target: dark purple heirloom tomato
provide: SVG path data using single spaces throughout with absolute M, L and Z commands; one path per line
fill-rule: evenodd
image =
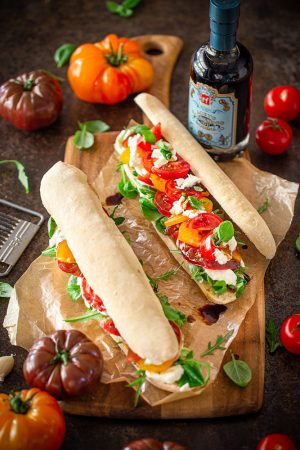
M 29 73 L 25 73 L 15 78 L 12 78 L 0 86 L 0 114 L 3 118 L 12 123 L 15 127 L 29 131 L 35 130 L 49 125 L 57 119 L 62 107 L 63 101 L 63 96 L 61 86 L 57 80 L 47 73 L 43 71 L 34 71 Z
M 187 450 L 187 449 L 179 444 L 173 442 L 167 441 L 163 443 L 162 443 L 155 439 L 151 438 L 146 438 L 138 440 L 137 440 L 130 443 L 121 449 L 124 450 Z
M 92 385 L 99 380 L 103 370 L 103 360 L 101 352 L 95 344 L 82 333 L 76 330 L 59 330 L 48 336 L 37 341 L 30 350 L 23 366 L 23 371 L 25 379 L 30 385 L 46 391 L 58 399 L 80 395 L 86 391 Z

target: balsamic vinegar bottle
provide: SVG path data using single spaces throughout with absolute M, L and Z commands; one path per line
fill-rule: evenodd
M 210 41 L 203 44 L 193 55 L 191 60 L 189 94 L 189 112 L 188 123 L 190 131 L 214 159 L 223 161 L 231 159 L 238 154 L 246 149 L 249 141 L 249 129 L 252 88 L 252 78 L 253 64 L 251 54 L 243 45 L 236 41 L 236 33 L 238 25 L 240 4 L 240 0 L 210 0 Z

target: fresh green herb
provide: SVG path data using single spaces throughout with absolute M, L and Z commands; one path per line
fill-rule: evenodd
M 144 186 L 140 186 L 138 190 L 141 195 L 142 196 L 148 198 L 148 199 L 153 201 L 155 196 L 156 190 L 150 187 L 143 185 Z
M 166 220 L 167 220 L 167 217 L 163 216 L 156 220 L 155 224 L 156 228 L 160 233 L 165 234 L 166 232 L 166 226 L 164 225 Z
M 200 355 L 203 357 L 209 355 L 213 355 L 215 350 L 226 350 L 226 348 L 222 346 L 223 343 L 227 341 L 232 334 L 233 332 L 233 330 L 229 330 L 225 335 L 226 336 L 219 335 L 217 336 L 215 344 L 213 346 L 210 341 L 208 344 L 207 350 Z
M 201 386 L 205 386 L 208 382 L 210 378 L 211 364 L 205 363 L 193 359 L 193 352 L 189 349 L 183 348 L 179 359 L 176 364 L 180 364 L 184 371 L 182 376 L 177 383 L 181 387 L 187 384 L 191 387 Z M 202 370 L 204 367 L 207 371 L 207 375 L 204 379 L 204 377 Z
M 66 43 L 57 48 L 54 54 L 54 60 L 58 68 L 61 68 L 65 66 L 69 62 L 70 58 L 76 47 L 74 44 Z
M 165 281 L 169 280 L 172 276 L 176 275 L 176 274 L 181 267 L 183 265 L 181 264 L 175 268 L 173 268 L 160 275 L 156 277 L 156 280 L 161 281 Z
M 247 363 L 241 360 L 235 358 L 233 352 L 231 352 L 231 356 L 232 360 L 224 365 L 223 369 L 227 376 L 238 386 L 243 388 L 247 386 L 250 382 L 252 378 L 252 373 L 251 369 Z
M 235 292 L 236 298 L 240 298 L 244 291 L 246 284 L 247 286 L 247 281 L 243 276 L 237 275 L 237 280 L 235 288 L 236 290 Z M 236 274 L 236 271 L 235 272 Z
M 121 167 L 123 166 L 123 162 L 122 161 L 118 161 L 116 169 L 116 173 L 117 172 L 121 171 Z
M 157 142 L 157 146 L 159 147 L 161 153 L 166 160 L 170 160 L 173 156 L 173 154 L 171 150 L 170 149 L 170 144 L 167 143 L 161 139 Z
M 73 138 L 73 142 L 76 147 L 81 150 L 85 150 L 91 148 L 94 143 L 94 133 L 107 131 L 110 127 L 104 122 L 100 120 L 94 120 L 96 121 L 78 122 L 79 128 L 76 132 Z
M 0 160 L 0 164 L 15 164 L 16 167 L 18 171 L 18 178 L 20 182 L 24 188 L 27 195 L 30 192 L 28 178 L 25 172 L 25 169 L 22 163 L 17 160 Z
M 155 144 L 156 143 L 156 139 L 155 136 L 148 126 L 144 125 L 137 125 L 130 128 L 133 132 L 141 135 L 144 137 L 145 141 L 151 144 Z
M 197 191 L 198 192 L 203 192 L 203 188 L 199 186 L 195 185 L 194 187 L 193 185 L 193 190 Z
M 218 246 L 222 243 L 227 243 L 233 236 L 234 238 L 234 229 L 233 224 L 229 221 L 223 221 L 217 228 L 214 234 L 213 233 L 214 244 Z
M 5 282 L 0 282 L 0 298 L 6 298 L 10 297 L 12 292 L 13 288 L 12 286 Z
M 72 275 L 69 278 L 67 287 L 67 291 L 73 301 L 76 302 L 80 299 L 81 295 L 81 291 L 80 286 L 78 283 L 78 279 L 76 276 Z
M 188 199 L 189 202 L 192 207 L 193 208 L 199 210 L 205 211 L 205 209 L 201 201 L 197 199 L 197 198 L 193 196 L 189 196 Z
M 120 170 L 122 175 L 121 181 L 118 183 L 118 187 L 119 191 L 123 196 L 130 199 L 135 198 L 138 194 L 138 192 L 136 188 L 133 184 L 127 177 L 125 171 L 124 166 L 121 166 Z
M 296 240 L 295 245 L 297 252 L 300 253 L 300 232 Z
M 273 354 L 280 346 L 281 348 L 281 344 L 278 337 L 278 332 L 274 319 L 271 318 L 268 320 L 266 334 L 268 349 L 270 354 Z
M 243 233 L 239 232 L 241 231 L 235 230 L 235 238 L 237 242 L 237 245 L 243 248 L 247 248 L 247 244 L 243 241 L 241 240 L 240 235 Z
M 106 2 L 107 9 L 111 12 L 111 13 L 119 15 L 121 17 L 128 18 L 132 16 L 134 11 L 133 11 L 139 4 L 141 0 L 125 0 L 120 4 L 119 4 L 114 1 L 110 1 L 110 0 Z
M 44 250 L 43 250 L 41 254 L 44 256 L 51 257 L 56 257 L 56 246 L 54 245 L 50 247 L 49 247 Z
M 48 221 L 48 227 L 47 225 L 48 231 L 48 235 L 50 239 L 51 239 L 55 232 L 57 227 L 57 225 L 55 221 L 51 216 Z
M 136 407 L 138 403 L 139 398 L 143 388 L 143 386 L 146 381 L 146 372 L 143 370 L 137 370 L 136 373 L 139 377 L 136 379 L 131 383 L 126 386 L 129 387 L 133 387 L 137 386 L 134 399 L 134 406 Z
M 162 295 L 158 293 L 157 294 L 158 298 L 160 299 L 163 310 L 165 315 L 167 319 L 172 321 L 176 323 L 180 328 L 186 323 L 187 319 L 186 315 L 180 311 L 173 308 L 172 308 L 166 295 Z
M 139 201 L 143 215 L 149 221 L 157 221 L 160 217 L 161 219 L 161 215 L 160 213 L 152 201 L 145 197 L 141 197 Z
M 132 172 L 135 177 L 138 177 L 138 174 L 136 170 L 132 170 L 134 171 Z
M 213 214 L 217 215 L 218 216 L 223 219 L 225 215 L 225 213 L 222 209 L 218 208 L 214 210 L 213 209 Z M 195 187 L 194 188 L 195 190 Z
M 149 281 L 151 286 L 155 293 L 158 291 L 158 284 L 155 278 L 151 277 L 150 275 L 146 273 L 146 275 Z
M 191 264 L 190 263 L 189 268 L 191 274 L 191 278 L 195 281 L 200 282 L 206 281 L 205 276 L 206 275 L 207 275 L 205 271 L 201 266 L 196 266 Z
M 266 198 L 262 205 L 257 209 L 257 210 L 259 214 L 263 214 L 267 209 L 269 206 L 269 202 L 268 198 Z
M 125 220 L 125 217 L 115 217 L 115 213 L 119 206 L 120 205 L 116 205 L 113 210 L 111 214 L 108 216 L 113 219 L 113 220 L 117 226 L 122 224 Z
M 88 310 L 87 313 L 84 314 L 80 316 L 74 317 L 69 318 L 64 320 L 64 322 L 71 323 L 86 321 L 92 319 L 96 319 L 104 317 L 106 317 L 105 315 L 97 311 L 92 310 Z

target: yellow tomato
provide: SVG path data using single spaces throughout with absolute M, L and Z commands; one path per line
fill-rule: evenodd
M 120 156 L 119 159 L 123 164 L 129 164 L 130 158 L 130 151 L 129 147 L 126 147 L 125 149 Z
M 165 188 L 167 180 L 161 178 L 154 174 L 152 174 L 151 173 L 150 178 L 153 184 L 156 189 L 162 192 L 165 192 Z
M 184 222 L 188 220 L 188 218 L 187 216 L 179 215 L 173 215 L 167 219 L 164 224 L 166 227 L 170 227 L 170 226 L 178 224 Z
M 199 200 L 204 208 L 205 208 L 206 212 L 211 213 L 213 209 L 213 204 L 211 200 L 207 198 L 202 198 Z
M 186 222 L 183 222 L 180 227 L 179 230 L 178 239 L 183 242 L 195 247 L 199 247 L 202 237 L 198 230 L 194 228 L 188 226 Z
M 58 245 L 56 253 L 56 256 L 59 261 L 66 263 L 76 263 L 76 261 L 68 245 L 66 240 L 62 240 Z

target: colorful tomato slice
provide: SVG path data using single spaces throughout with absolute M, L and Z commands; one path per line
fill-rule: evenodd
M 105 307 L 101 298 L 96 295 L 93 290 L 89 285 L 85 277 L 82 277 L 81 286 L 82 292 L 85 300 L 89 303 L 92 308 L 96 310 L 101 312 L 105 312 L 106 311 Z
M 81 274 L 81 272 L 77 264 L 75 263 L 65 263 L 59 260 L 57 260 L 58 267 L 64 272 L 76 276 L 80 276 Z
M 192 219 L 190 219 L 188 223 L 191 228 L 197 228 L 199 231 L 212 230 L 219 226 L 219 224 L 223 221 L 220 217 L 215 214 L 211 213 L 199 213 L 199 215 Z
M 149 176 L 150 175 L 142 176 L 140 175 L 136 178 L 140 181 L 150 186 L 153 186 L 153 184 Z
M 119 160 L 124 164 L 129 164 L 130 158 L 130 151 L 129 147 L 126 147 L 122 153 L 119 157 Z
M 190 170 L 190 166 L 189 163 L 183 160 L 178 158 L 178 160 L 176 161 L 170 161 L 166 164 L 160 168 L 152 167 L 152 173 L 153 173 L 160 177 L 168 180 L 170 179 L 174 179 L 183 178 L 187 175 Z
M 115 325 L 112 319 L 107 319 L 106 321 L 101 324 L 101 327 L 107 332 L 112 335 L 120 337 L 121 336 L 119 332 L 115 326 Z
M 57 247 L 56 254 L 57 259 L 65 263 L 76 263 L 76 261 L 68 245 L 66 240 L 60 241 Z
M 162 192 L 165 192 L 166 185 L 167 181 L 161 178 L 154 174 L 152 174 L 151 173 L 150 178 L 153 184 L 156 189 Z
M 210 213 L 200 213 L 194 218 L 190 219 L 186 222 L 182 223 L 179 229 L 178 239 L 183 242 L 187 244 L 195 247 L 199 247 L 203 236 L 204 232 L 212 230 L 218 226 L 222 221 L 222 219 L 214 214 Z
M 183 222 L 180 226 L 179 230 L 178 239 L 182 242 L 194 247 L 199 247 L 202 239 L 202 234 L 195 228 L 191 228 L 193 227 L 189 226 L 189 221 L 185 222 Z
M 182 190 L 177 187 L 176 182 L 175 180 L 168 180 L 166 183 L 165 190 L 166 194 L 174 201 L 178 200 L 181 196 L 183 192 L 183 190 Z
M 178 239 L 179 230 L 180 224 L 176 224 L 166 228 L 166 230 L 165 234 L 172 237 L 175 241 Z
M 152 169 L 154 162 L 151 156 L 151 151 L 149 151 L 144 153 L 142 160 L 144 168 L 150 173 L 152 173 Z
M 168 227 L 178 224 L 182 223 L 183 222 L 188 221 L 188 217 L 187 216 L 179 215 L 173 215 L 168 219 L 164 222 L 164 224 L 167 228 Z
M 215 251 L 218 247 L 213 244 L 212 239 L 213 231 L 208 232 L 210 233 L 205 234 L 201 240 L 199 249 L 203 258 L 204 258 L 210 261 L 214 261 L 217 259 L 216 258 L 214 254 Z
M 172 201 L 169 198 L 165 193 L 158 191 L 157 191 L 154 198 L 154 203 L 160 213 L 165 216 L 170 217 L 171 215 L 171 213 L 169 212 L 173 205 Z

